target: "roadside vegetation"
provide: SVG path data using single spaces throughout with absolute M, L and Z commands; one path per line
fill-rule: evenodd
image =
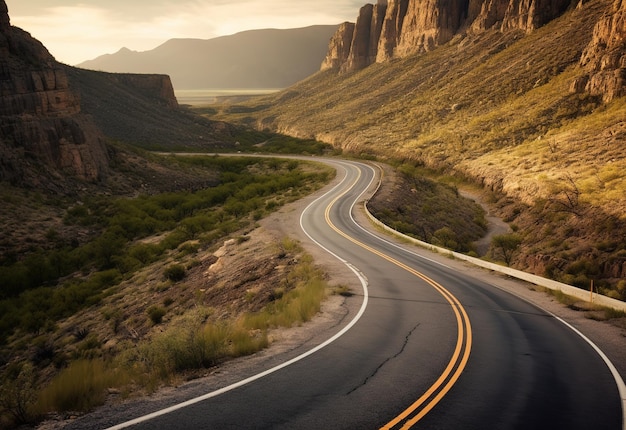
M 111 393 L 126 397 L 138 392 L 151 392 L 165 383 L 175 383 L 191 377 L 228 359 L 252 354 L 270 345 L 269 330 L 282 327 L 291 327 L 309 321 L 319 310 L 323 299 L 329 290 L 323 274 L 295 241 L 286 238 L 271 251 L 282 259 L 286 257 L 285 252 L 293 257 L 298 256 L 298 262 L 273 289 L 271 299 L 260 310 L 226 318 L 217 318 L 214 306 L 195 305 L 188 311 L 172 318 L 169 323 L 138 342 L 122 345 L 114 355 L 97 341 L 92 340 L 92 345 L 59 369 L 54 377 L 40 390 L 39 364 L 29 361 L 13 363 L 3 376 L 0 387 L 0 408 L 4 425 L 29 423 L 53 412 L 79 414 L 102 404 Z M 160 320 L 153 323 L 161 324 Z
M 368 202 L 368 206 L 373 215 L 382 222 L 396 230 L 420 240 L 455 251 L 476 255 L 473 243 L 485 235 L 487 231 L 487 224 L 484 211 L 478 204 L 461 196 L 455 184 L 444 177 L 437 178 L 434 171 L 407 162 L 398 164 L 395 178 L 383 186 L 379 193 Z
M 133 198 L 102 195 L 85 196 L 68 205 L 66 200 L 35 203 L 50 217 L 58 217 L 58 229 L 50 229 L 41 239 L 17 253 L 4 253 L 0 262 L 0 364 L 4 368 L 0 382 L 0 419 L 3 427 L 27 423 L 52 411 L 85 411 L 102 402 L 111 391 L 125 395 L 131 392 L 150 390 L 177 378 L 180 373 L 210 367 L 228 358 L 252 353 L 268 345 L 268 329 L 298 324 L 311 318 L 317 311 L 327 288 L 322 274 L 296 244 L 286 239 L 269 253 L 269 261 L 291 257 L 280 282 L 273 282 L 273 294 L 256 297 L 253 291 L 236 292 L 235 298 L 243 304 L 239 313 L 216 315 L 213 306 L 190 289 L 183 300 L 181 286 L 192 283 L 214 260 L 201 257 L 228 238 L 254 228 L 256 222 L 283 205 L 315 190 L 332 177 L 333 170 L 317 164 L 277 159 L 206 156 L 181 157 L 167 156 L 168 162 L 211 172 L 213 186 L 194 190 L 139 195 Z M 118 333 L 125 333 L 130 340 L 112 344 Z M 22 207 L 24 195 L 14 201 L 15 207 Z M 90 326 L 95 320 L 103 320 L 104 326 Z M 156 302 L 147 298 L 151 295 L 163 296 Z M 151 329 L 162 325 L 157 334 L 149 334 Z M 250 283 L 256 276 L 251 268 Z M 237 243 L 247 243 L 245 235 Z M 5 201 L 12 200 L 7 192 Z

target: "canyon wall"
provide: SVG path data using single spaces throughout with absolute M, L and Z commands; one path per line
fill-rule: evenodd
M 81 114 L 79 95 L 70 89 L 67 76 L 62 67 L 56 62 L 43 45 L 31 37 L 27 32 L 11 26 L 6 4 L 3 0 L 0 5 L 0 180 L 33 187 L 46 188 L 50 177 L 65 174 L 74 176 L 82 180 L 97 181 L 107 173 L 108 161 L 102 135 L 89 117 Z
M 605 102 L 626 95 L 626 0 L 615 0 L 610 12 L 606 13 L 595 26 L 592 40 L 582 54 L 580 63 L 587 74 L 574 82 L 572 90 L 578 92 L 587 91 L 594 95 L 602 96 Z
M 585 1 L 565 0 L 380 0 L 374 5 L 368 4 L 361 8 L 356 24 L 344 23 L 331 40 L 327 56 L 322 65 L 322 70 L 332 69 L 342 73 L 357 71 L 377 62 L 383 62 L 417 53 L 430 51 L 448 42 L 458 35 L 471 36 L 490 30 L 531 32 L 548 23 L 574 7 L 584 8 Z M 602 97 L 605 102 L 626 95 L 626 0 L 615 0 L 612 6 L 596 25 L 593 38 L 581 56 L 580 64 L 586 74 L 572 82 L 572 92 L 585 92 Z
M 340 69 L 348 57 L 350 53 L 355 27 L 355 23 L 345 22 L 339 26 L 338 30 L 330 40 L 328 52 L 321 66 L 321 70 L 336 69 Z
M 470 31 L 479 32 L 494 29 L 502 31 L 511 31 L 515 30 L 530 32 L 542 26 L 562 14 L 573 5 L 572 0 L 379 0 L 376 5 L 368 4 L 362 7 L 354 27 L 344 24 L 339 28 L 330 45 L 328 55 L 322 66 L 323 71 L 330 68 L 343 72 L 349 72 L 359 70 L 375 62 L 384 62 L 396 57 L 403 57 L 416 53 L 428 51 L 448 42 L 458 34 Z M 336 41 L 344 41 L 350 39 L 350 50 L 339 50 Z
M 43 45 L 28 33 L 11 25 L 7 6 L 5 0 L 0 0 L 0 180 L 19 186 L 60 193 L 73 192 L 83 186 L 80 182 L 100 183 L 110 174 L 109 156 L 105 141 L 105 135 L 99 121 L 102 117 L 117 117 L 117 131 L 125 118 L 131 116 L 128 112 L 142 104 L 172 112 L 177 111 L 178 105 L 170 78 L 165 75 L 117 74 L 84 71 L 59 64 Z M 83 94 L 74 75 L 86 75 L 93 83 L 109 90 L 100 92 L 98 100 L 85 109 L 85 99 L 92 100 L 91 94 Z M 129 133 L 113 136 L 107 129 L 106 136 L 122 139 Z M 111 88 L 120 89 L 115 95 Z M 107 99 L 116 97 L 114 102 Z

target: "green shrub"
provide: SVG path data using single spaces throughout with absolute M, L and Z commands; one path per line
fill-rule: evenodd
M 35 376 L 32 365 L 28 363 L 26 364 L 16 364 L 10 365 L 3 370 L 3 375 L 0 381 L 0 424 L 2 421 L 2 415 L 7 414 L 13 423 L 17 425 L 27 424 L 33 417 L 33 406 L 36 400 L 37 394 L 35 380 Z
M 157 306 L 151 306 L 146 311 L 150 319 L 155 325 L 161 323 L 163 318 L 167 312 L 163 307 Z
M 175 264 L 167 267 L 165 270 L 164 274 L 166 278 L 174 282 L 182 281 L 186 275 L 186 270 L 184 266 L 179 264 Z
M 522 243 L 522 239 L 519 235 L 515 233 L 507 234 L 497 235 L 493 236 L 491 243 L 492 249 L 503 259 L 505 263 L 509 266 L 512 261 L 514 254 Z
M 184 327 L 173 327 L 168 329 L 140 347 L 142 359 L 150 370 L 155 372 L 162 378 L 168 378 L 176 372 L 206 368 L 214 365 L 227 355 L 228 339 L 228 328 L 224 325 L 214 325 L 210 324 L 204 325 L 192 324 Z

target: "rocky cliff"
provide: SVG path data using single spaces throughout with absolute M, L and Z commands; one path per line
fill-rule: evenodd
M 11 25 L 6 3 L 0 0 L 0 181 L 6 181 L 14 185 L 61 193 L 73 192 L 84 187 L 85 182 L 100 183 L 111 174 L 109 149 L 105 144 L 106 137 L 138 144 L 149 142 L 162 149 L 167 144 L 177 144 L 198 141 L 202 144 L 216 145 L 221 139 L 212 135 L 228 135 L 229 131 L 221 124 L 193 118 L 179 109 L 170 77 L 163 75 L 117 74 L 82 70 L 59 64 L 41 43 L 22 30 Z
M 44 46 L 22 30 L 11 26 L 6 3 L 0 1 L 0 180 L 33 187 L 45 188 L 50 186 L 49 178 L 65 174 L 89 181 L 97 181 L 106 174 L 108 161 L 102 135 L 88 116 L 81 114 L 79 95 L 70 89 L 66 73 L 48 52 Z
M 395 47 L 399 45 L 402 28 L 409 4 L 409 0 L 389 0 L 387 6 L 380 37 L 377 53 L 376 62 L 383 62 L 393 58 Z
M 580 63 L 587 73 L 573 84 L 574 91 L 587 91 L 595 95 L 600 95 L 607 102 L 617 97 L 626 95 L 626 0 L 615 0 L 611 11 L 601 18 L 594 28 L 593 38 L 583 53 Z
M 355 28 L 345 25 L 338 29 L 333 41 L 351 39 L 349 52 L 338 51 L 332 42 L 329 48 L 329 54 L 322 68 L 327 70 L 331 64 L 328 58 L 333 59 L 331 68 L 344 72 L 359 70 L 375 62 L 383 62 L 395 57 L 403 57 L 420 52 L 428 51 L 448 42 L 458 34 L 474 33 L 488 30 L 511 31 L 516 30 L 530 32 L 544 25 L 553 19 L 561 15 L 573 5 L 572 0 L 379 0 L 376 6 L 369 4 L 361 8 Z
M 110 81 L 117 85 L 133 87 L 146 95 L 146 97 L 154 99 L 157 102 L 171 108 L 178 108 L 178 104 L 170 77 L 166 75 L 156 74 L 115 74 L 103 72 Z
M 355 28 L 355 23 L 345 22 L 339 26 L 338 30 L 330 40 L 328 52 L 321 66 L 321 70 L 335 69 L 339 70 L 342 65 L 346 63 L 346 60 L 350 54 L 352 41 Z

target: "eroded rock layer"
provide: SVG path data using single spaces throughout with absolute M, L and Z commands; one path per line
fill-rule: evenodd
M 594 28 L 593 38 L 583 53 L 581 59 L 581 65 L 588 74 L 577 81 L 574 85 L 574 90 L 581 91 L 588 91 L 592 94 L 602 96 L 605 102 L 626 95 L 626 0 L 615 0 L 611 11 L 601 18 Z
M 336 44 L 331 43 L 328 57 L 324 62 L 323 69 L 328 69 L 332 59 L 332 67 L 343 72 L 358 70 L 375 62 L 383 62 L 395 57 L 402 57 L 419 52 L 429 51 L 450 41 L 455 35 L 468 30 L 475 32 L 495 29 L 503 31 L 519 30 L 529 32 L 545 24 L 564 13 L 572 4 L 572 0 L 379 0 L 376 5 L 368 4 L 361 8 L 355 28 L 344 25 L 337 32 L 333 41 L 351 39 L 351 49 L 341 57 Z
M 31 37 L 29 33 L 11 26 L 6 4 L 1 0 L 0 8 L 0 179 L 16 184 L 44 188 L 48 185 L 47 179 L 62 174 L 74 176 L 82 180 L 97 181 L 107 174 L 108 160 L 102 135 L 89 117 L 81 114 L 79 95 L 70 89 L 66 73 L 42 44 Z

